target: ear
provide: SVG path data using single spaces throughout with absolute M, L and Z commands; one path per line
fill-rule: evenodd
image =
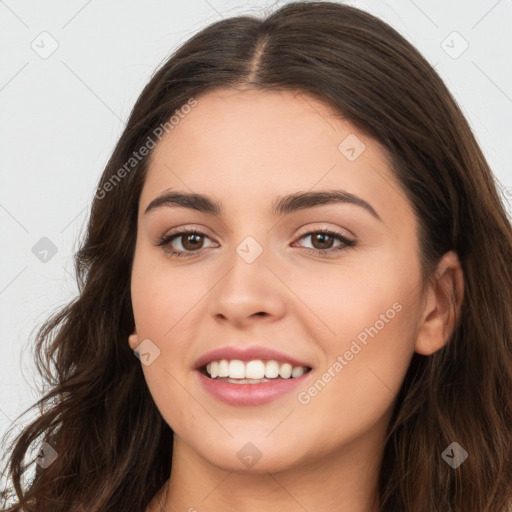
M 462 303 L 464 295 L 464 275 L 457 254 L 453 251 L 448 251 L 441 259 L 432 281 L 425 292 L 425 305 L 420 320 L 415 347 L 416 352 L 423 355 L 431 355 L 446 345 L 453 333 L 460 318 Z
M 135 350 L 139 344 L 138 336 L 136 330 L 136 329 L 133 331 L 135 332 L 130 335 L 129 336 L 129 345 L 132 350 Z

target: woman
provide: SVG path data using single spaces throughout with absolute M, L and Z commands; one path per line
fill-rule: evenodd
M 228 18 L 207 27 L 177 50 L 145 87 L 100 181 L 93 203 L 86 239 L 76 257 L 80 296 L 42 327 L 37 343 L 52 389 L 41 401 L 45 411 L 17 439 L 9 454 L 9 469 L 18 500 L 8 511 L 265 511 L 325 510 L 397 512 L 507 512 L 512 501 L 512 229 L 489 168 L 464 117 L 438 75 L 410 44 L 385 23 L 357 9 L 327 1 L 289 4 L 262 20 L 250 17 Z M 35 479 L 23 489 L 24 453 L 38 440 L 45 440 L 35 461 Z

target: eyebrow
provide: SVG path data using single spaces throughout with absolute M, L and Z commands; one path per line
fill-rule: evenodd
M 374 217 L 382 222 L 381 218 L 372 206 L 367 202 L 361 198 L 343 190 L 336 189 L 331 190 L 312 192 L 298 192 L 277 199 L 272 205 L 271 212 L 274 216 L 279 216 L 289 214 L 293 212 L 323 205 L 334 204 L 350 204 L 358 206 L 366 210 Z M 222 214 L 222 208 L 221 204 L 202 194 L 176 191 L 166 191 L 151 201 L 144 212 L 146 214 L 158 208 L 165 206 L 175 206 L 192 209 L 201 212 L 216 215 Z

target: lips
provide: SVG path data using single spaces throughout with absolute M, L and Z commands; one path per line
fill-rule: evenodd
M 311 363 L 305 362 L 279 351 L 261 346 L 256 346 L 244 348 L 229 346 L 225 346 L 213 350 L 201 356 L 195 362 L 193 367 L 197 370 L 202 370 L 208 363 L 225 359 L 228 360 L 238 360 L 246 362 L 254 360 L 275 360 L 281 363 L 289 363 L 293 367 L 302 366 L 312 368 Z
M 312 380 L 311 371 L 299 377 L 290 379 L 271 379 L 267 382 L 238 384 L 229 382 L 224 382 L 209 378 L 198 371 L 195 374 L 201 388 L 217 401 L 222 402 L 231 406 L 262 406 L 280 398 L 291 400 L 294 398 L 289 396 L 301 386 Z
M 224 346 L 206 353 L 197 359 L 194 364 L 195 374 L 199 384 L 210 396 L 217 400 L 233 406 L 258 406 L 266 404 L 291 393 L 307 381 L 311 380 L 312 364 L 276 350 L 262 346 L 255 346 L 244 348 L 232 346 Z M 213 365 L 221 361 L 230 361 L 230 375 L 232 362 L 238 368 L 244 363 L 253 362 L 260 366 L 265 361 L 270 362 L 271 366 L 279 361 L 282 371 L 283 367 L 288 367 L 286 374 L 289 378 L 280 377 L 265 379 L 244 379 L 222 378 L 211 378 L 206 370 L 207 364 L 214 373 Z M 287 374 L 292 367 L 304 367 L 305 372 L 299 371 L 296 377 Z

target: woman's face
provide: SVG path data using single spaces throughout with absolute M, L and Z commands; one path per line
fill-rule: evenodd
M 185 446 L 204 461 L 229 470 L 276 471 L 313 462 L 331 454 L 360 454 L 361 445 L 378 451 L 398 392 L 414 350 L 423 309 L 416 221 L 405 195 L 390 169 L 382 148 L 350 123 L 335 116 L 327 106 L 309 96 L 287 92 L 263 92 L 220 89 L 197 98 L 197 102 L 161 140 L 154 151 L 140 199 L 136 245 L 131 288 L 137 336 L 130 340 L 132 350 L 140 344 L 145 378 L 158 409 L 176 434 L 177 446 Z M 244 383 L 205 376 L 204 365 L 224 359 L 228 361 L 207 366 L 211 372 L 236 378 L 268 376 L 268 382 Z M 287 379 L 289 366 L 312 368 L 301 376 Z M 182 195 L 180 199 L 168 197 L 146 211 L 155 199 L 169 193 Z M 204 234 L 170 236 L 195 229 Z M 205 196 L 208 200 L 183 199 L 190 194 Z M 156 244 L 167 237 L 167 246 Z

